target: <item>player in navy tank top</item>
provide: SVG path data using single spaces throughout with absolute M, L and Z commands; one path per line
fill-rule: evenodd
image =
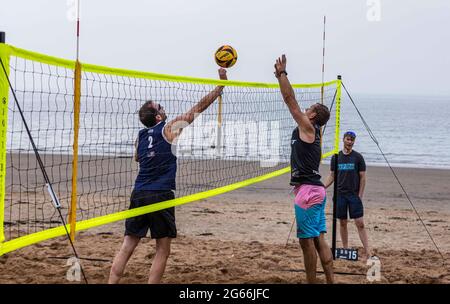
M 154 126 L 140 130 L 138 135 L 137 142 L 138 143 L 136 151 L 137 160 L 139 163 L 139 172 L 135 182 L 134 190 L 137 191 L 148 190 L 152 191 L 165 190 L 175 190 L 175 182 L 177 165 L 176 162 L 176 157 L 172 152 L 172 144 L 166 140 L 164 136 L 164 128 L 166 125 L 166 121 L 161 121 Z
M 135 181 L 134 188 L 130 200 L 130 209 L 173 199 L 174 195 L 177 166 L 177 159 L 173 151 L 172 143 L 181 133 L 183 129 L 193 122 L 196 117 L 210 106 L 222 93 L 224 86 L 218 86 L 198 102 L 198 103 L 185 113 L 168 122 L 164 107 L 154 101 L 148 101 L 139 109 L 139 119 L 145 127 L 139 131 L 135 144 L 135 159 L 139 164 L 139 171 Z M 125 237 L 121 248 L 114 259 L 109 278 L 109 283 L 118 283 L 128 261 L 141 238 L 146 236 L 150 228 L 151 237 L 156 240 L 156 251 L 149 275 L 148 283 L 160 283 L 170 252 L 171 239 L 176 237 L 177 233 L 175 221 L 175 209 L 173 207 L 139 216 L 127 219 L 125 223 Z M 219 76 L 221 80 L 227 80 L 226 70 L 220 67 Z

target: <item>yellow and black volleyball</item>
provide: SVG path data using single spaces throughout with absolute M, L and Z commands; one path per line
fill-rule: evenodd
M 233 66 L 236 63 L 237 59 L 237 54 L 236 50 L 232 47 L 228 45 L 224 45 L 219 48 L 216 51 L 214 56 L 216 63 L 220 66 L 224 68 L 229 68 Z

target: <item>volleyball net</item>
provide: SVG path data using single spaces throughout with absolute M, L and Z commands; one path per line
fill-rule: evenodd
M 68 218 L 68 227 L 73 237 L 77 231 L 103 225 L 135 216 L 203 199 L 230 191 L 289 172 L 290 142 L 292 132 L 296 125 L 283 101 L 278 84 L 255 83 L 183 77 L 103 67 L 89 64 L 79 64 L 76 70 L 76 62 L 36 53 L 0 43 L 0 56 L 5 66 L 22 112 L 60 204 L 63 215 Z M 23 121 L 8 84 L 5 74 L 1 69 L 0 74 L 0 170 L 0 255 L 34 243 L 66 234 L 49 194 Z M 189 126 L 185 128 L 172 149 L 178 160 L 176 199 L 130 210 L 129 199 L 138 170 L 138 165 L 134 160 L 134 143 L 141 126 L 137 113 L 143 103 L 152 100 L 164 106 L 169 121 L 192 107 L 218 85 L 225 86 L 222 95 Z M 296 97 L 303 109 L 317 102 L 326 104 L 331 109 L 331 118 L 323 129 L 322 150 L 324 158 L 337 153 L 339 144 L 339 124 L 341 81 L 335 80 L 326 83 L 293 85 Z M 74 76 L 77 70 L 79 77 Z

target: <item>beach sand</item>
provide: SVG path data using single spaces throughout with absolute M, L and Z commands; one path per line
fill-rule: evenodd
M 288 174 L 273 179 L 215 197 L 176 207 L 178 237 L 173 241 L 172 250 L 163 279 L 164 283 L 306 283 L 302 255 L 294 227 L 290 233 L 294 219 L 292 195 L 290 191 Z M 450 283 L 450 261 L 444 265 L 431 240 L 389 169 L 384 167 L 369 167 L 367 173 L 367 185 L 363 201 L 365 205 L 365 221 L 371 247 L 381 263 L 381 279 L 377 283 Z M 450 258 L 450 170 L 395 168 L 396 172 L 413 202 L 424 223 L 448 262 Z M 0 283 L 78 283 L 67 281 L 66 276 L 69 267 L 66 262 L 72 254 L 68 241 L 63 236 L 14 251 L 0 257 Z M 123 240 L 124 221 L 118 222 L 78 233 L 75 244 L 82 261 L 85 272 L 90 283 L 103 283 L 107 282 L 112 261 Z M 155 249 L 154 240 L 144 238 L 127 265 L 122 283 L 146 283 Z M 369 266 L 361 261 L 354 262 L 338 260 L 334 262 L 337 283 L 370 283 L 367 278 Z M 328 240 L 331 245 L 332 203 L 332 188 L 327 191 L 328 198 L 327 207 Z M 362 251 L 355 225 L 349 223 L 349 245 Z M 318 281 L 324 282 L 321 265 L 318 261 Z M 322 166 L 321 171 L 324 178 L 328 172 L 328 166 Z M 341 246 L 339 232 L 337 247 Z

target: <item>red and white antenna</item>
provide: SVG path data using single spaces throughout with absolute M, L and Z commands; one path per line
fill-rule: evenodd
M 76 61 L 80 60 L 79 59 L 79 45 L 80 27 L 80 4 L 81 0 L 76 0 L 77 9 L 77 13 L 76 18 L 77 16 L 76 27 L 77 27 L 76 34 L 77 35 L 76 42 Z
M 322 66 L 322 79 L 321 96 L 321 102 L 323 105 L 324 95 L 324 87 L 323 85 L 324 81 L 325 63 L 325 45 L 326 35 L 325 37 L 326 29 L 326 17 L 324 14 L 324 18 L 323 35 L 323 49 Z
M 78 149 L 79 127 L 80 106 L 81 92 L 81 65 L 79 61 L 79 48 L 80 26 L 80 0 L 75 0 L 77 7 L 76 36 L 76 58 L 74 70 L 74 112 L 73 110 L 74 118 L 73 116 L 74 127 L 72 171 L 72 188 L 70 208 L 69 212 L 70 232 L 70 238 L 73 242 L 75 240 L 76 226 L 77 197 L 77 183 L 78 169 L 77 171 L 78 163 Z

